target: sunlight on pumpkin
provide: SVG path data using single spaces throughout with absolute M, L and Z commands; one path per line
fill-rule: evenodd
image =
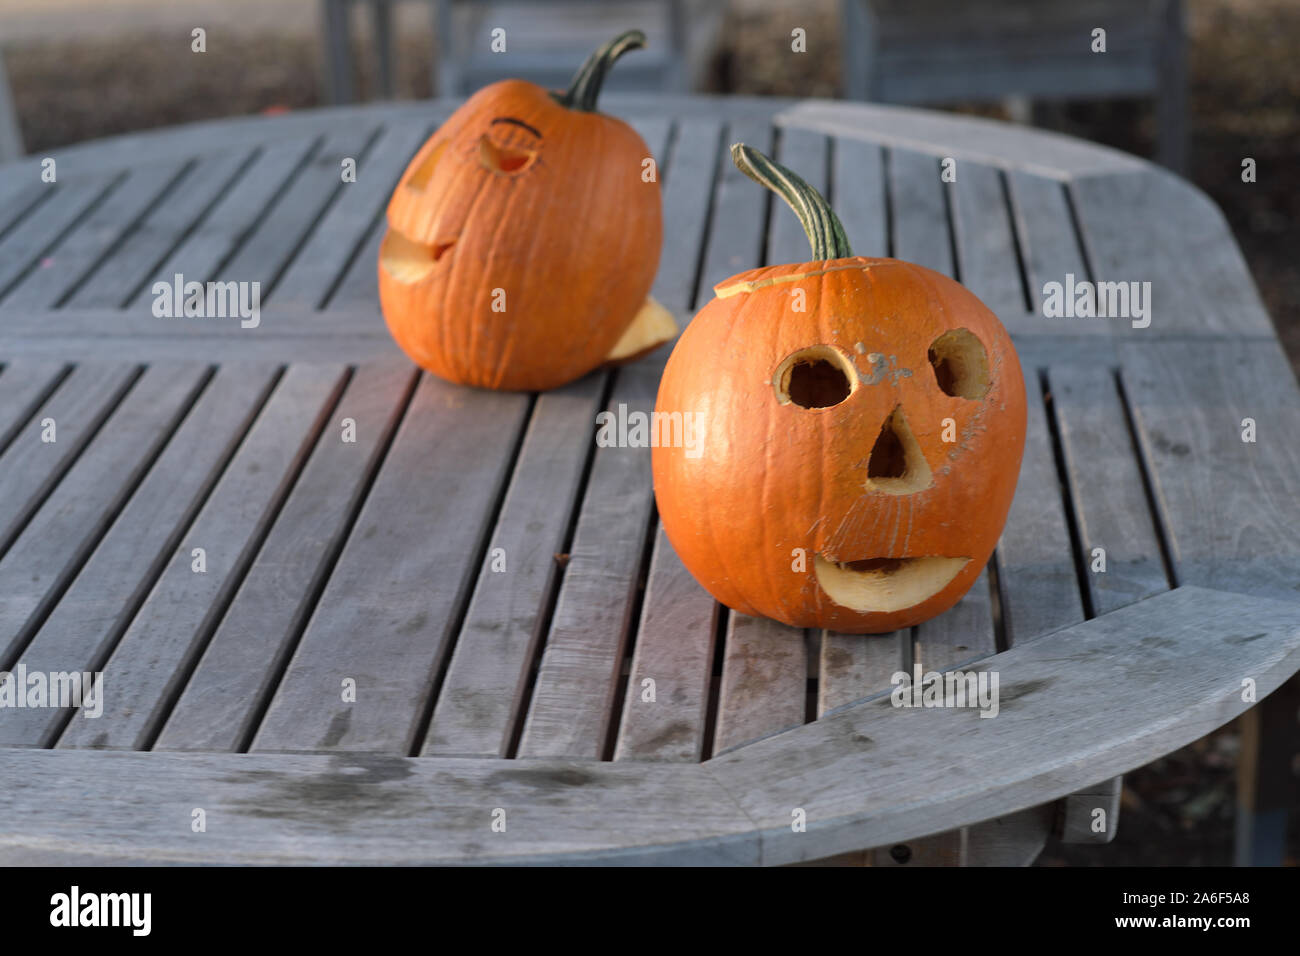
M 455 243 L 454 239 L 427 245 L 414 242 L 391 228 L 381 244 L 380 261 L 384 269 L 396 280 L 409 283 L 418 281 L 430 273 L 438 262 Z
M 623 334 L 613 347 L 605 359 L 606 363 L 616 363 L 631 360 L 649 352 L 673 338 L 677 332 L 677 325 L 672 313 L 652 298 L 648 298 Z
M 872 449 L 868 464 L 866 488 L 892 495 L 914 494 L 929 487 L 932 481 L 932 471 L 907 421 L 900 405 L 887 418 Z
M 893 612 L 910 608 L 939 593 L 954 579 L 970 559 L 966 557 L 918 557 L 873 559 L 844 563 L 831 562 L 817 553 L 814 557 L 815 576 L 823 592 L 836 604 L 860 612 Z
M 445 149 L 446 141 L 444 140 L 436 144 L 407 181 L 406 185 L 410 188 L 422 192 L 428 185 Z

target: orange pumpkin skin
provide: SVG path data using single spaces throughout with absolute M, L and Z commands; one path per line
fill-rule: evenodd
M 651 152 L 631 126 L 603 114 L 566 108 L 539 86 L 508 79 L 480 90 L 456 111 L 411 160 L 390 201 L 379 264 L 379 291 L 383 314 L 394 339 L 414 362 L 444 379 L 462 384 L 509 390 L 542 390 L 566 384 L 600 365 L 646 300 L 657 268 L 662 235 L 659 183 L 642 180 L 643 163 Z
M 717 294 L 687 327 L 666 364 L 657 399 L 657 413 L 702 412 L 705 435 L 697 458 L 682 447 L 653 448 L 654 486 L 663 528 L 684 565 L 719 602 L 748 615 L 763 615 L 797 627 L 816 627 L 854 633 L 883 633 L 917 624 L 951 608 L 977 578 L 996 545 L 1014 494 L 1024 444 L 1026 421 L 1024 378 L 1010 338 L 993 313 L 962 285 L 930 269 L 895 260 L 854 257 L 752 270 L 717 285 Z M 882 559 L 968 558 L 946 584 L 906 607 L 844 606 L 826 592 L 819 575 L 836 563 L 871 562 L 857 567 L 921 566 Z M 814 346 L 828 346 L 844 359 L 853 391 L 838 404 L 815 408 L 780 403 L 778 369 L 787 357 Z M 928 486 L 910 493 L 881 491 L 890 482 L 870 477 L 872 454 L 884 427 L 899 407 L 930 472 Z M 940 336 L 964 328 L 979 341 L 986 357 L 986 392 L 978 399 L 943 392 L 929 351 Z M 944 419 L 953 419 L 956 442 L 943 442 Z M 801 292 L 805 312 L 791 308 Z

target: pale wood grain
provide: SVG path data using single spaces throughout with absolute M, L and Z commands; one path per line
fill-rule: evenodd
M 71 721 L 56 744 L 62 748 L 137 749 L 145 746 L 167 713 L 189 667 L 206 642 L 231 593 L 237 588 L 279 504 L 291 486 L 342 383 L 341 366 L 292 366 L 277 385 L 261 414 L 174 552 L 152 590 L 104 665 L 106 689 L 103 717 Z M 193 571 L 194 548 L 204 548 L 206 571 Z
M 404 362 L 393 361 L 362 365 L 350 381 L 251 567 L 153 745 L 154 749 L 235 750 L 253 733 L 262 706 L 271 693 L 342 544 L 349 523 L 356 513 L 368 480 L 372 477 L 414 383 L 415 369 Z M 344 441 L 343 423 L 350 418 L 353 441 Z
M 45 621 L 24 648 L 20 660 L 32 671 L 98 670 L 143 601 L 244 434 L 272 386 L 277 369 L 260 363 L 233 363 L 218 370 L 146 476 Z M 55 709 L 6 709 L 0 717 L 0 746 L 49 746 L 70 715 Z

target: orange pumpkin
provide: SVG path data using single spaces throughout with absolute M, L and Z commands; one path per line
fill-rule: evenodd
M 381 307 L 392 336 L 413 361 L 450 382 L 501 389 L 544 390 L 576 379 L 604 362 L 632 359 L 671 338 L 677 330 L 670 314 L 647 298 L 657 267 L 663 231 L 658 177 L 642 177 L 650 149 L 629 125 L 594 110 L 605 72 L 624 51 L 644 45 L 643 34 L 631 30 L 589 57 L 566 93 L 551 93 L 521 80 L 504 80 L 482 89 L 456 110 L 413 158 L 390 199 L 378 266 Z
M 839 220 L 814 188 L 758 152 L 737 143 L 731 150 L 737 167 L 790 202 L 813 243 L 812 262 L 758 268 L 726 279 L 684 332 L 666 364 L 657 399 L 658 444 L 653 451 L 654 486 L 663 528 L 685 566 L 711 594 L 733 609 L 795 626 L 878 634 L 917 624 L 951 608 L 977 578 L 996 545 L 1016 487 L 1026 428 L 1025 381 L 1009 336 L 992 312 L 960 284 L 927 268 L 897 260 L 853 257 Z M 677 412 L 704 430 L 694 447 L 674 439 Z

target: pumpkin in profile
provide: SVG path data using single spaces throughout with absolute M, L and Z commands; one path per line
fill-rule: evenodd
M 677 330 L 671 315 L 647 297 L 658 265 L 662 234 L 661 200 L 657 176 L 642 176 L 651 151 L 627 123 L 595 111 L 596 101 L 605 73 L 623 52 L 644 45 L 644 35 L 631 30 L 593 53 L 565 93 L 553 93 L 521 80 L 504 80 L 482 89 L 456 110 L 411 160 L 390 200 L 378 266 L 381 308 L 392 335 L 413 362 L 451 382 L 499 389 L 538 390 L 564 385 L 603 364 L 631 360 L 670 339 Z
M 839 220 L 814 188 L 758 152 L 739 144 L 731 149 L 737 167 L 785 198 L 799 215 L 813 245 L 813 261 L 756 269 L 725 280 L 679 338 L 662 377 L 655 410 L 662 416 L 700 414 L 706 435 L 694 453 L 661 444 L 652 450 L 655 492 L 663 528 L 688 571 L 719 601 L 745 614 L 766 616 L 790 625 L 879 634 L 920 623 L 952 607 L 977 578 L 997 543 L 1015 491 L 1026 434 L 1025 384 L 1014 346 L 999 320 L 975 295 L 947 276 L 900 260 L 853 257 Z

